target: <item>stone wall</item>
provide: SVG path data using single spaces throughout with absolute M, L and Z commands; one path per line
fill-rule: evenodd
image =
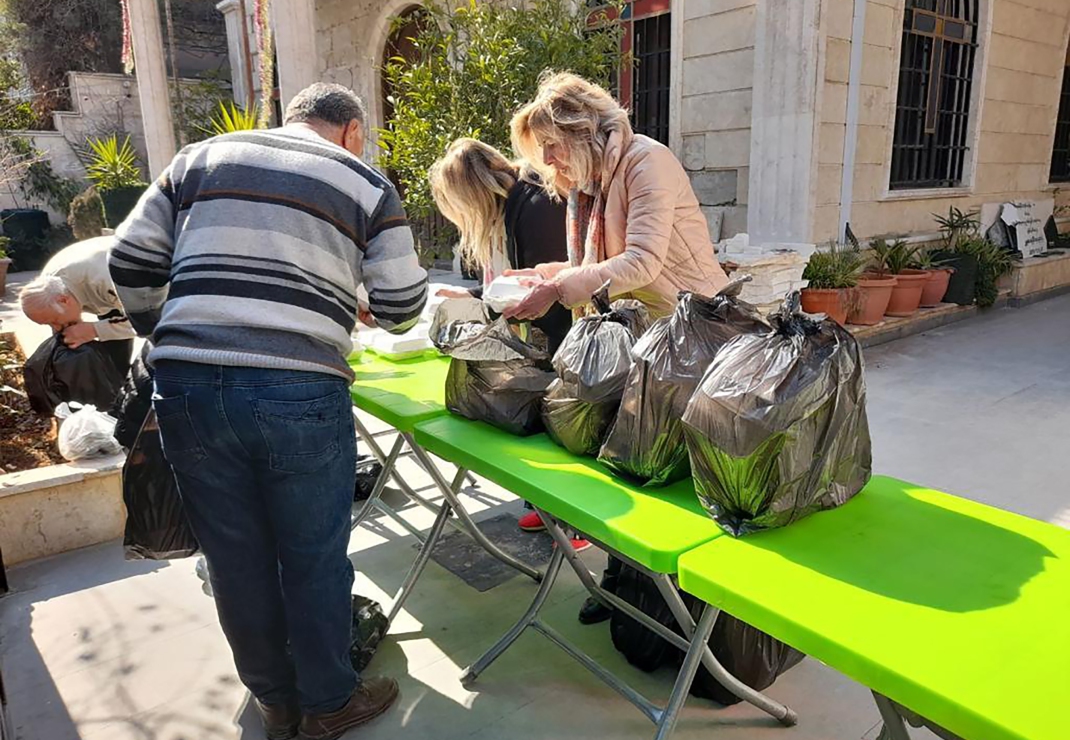
M 372 135 L 366 150 L 369 155 L 375 152 L 374 129 L 383 125 L 383 113 L 380 99 L 381 89 L 379 68 L 393 18 L 419 3 L 410 0 L 316 0 L 316 46 L 319 59 L 318 68 L 324 80 L 348 86 L 364 98 L 368 108 L 370 120 L 369 131 Z
M 1070 32 L 1070 4 L 1064 0 L 981 0 L 980 45 L 975 65 L 975 100 L 971 110 L 970 155 L 961 188 L 941 191 L 889 191 L 888 186 L 903 19 L 903 0 L 867 0 L 851 225 L 858 237 L 903 233 L 931 233 L 937 229 L 931 214 L 946 212 L 949 206 L 976 210 L 984 203 L 1018 199 L 1050 199 L 1055 191 L 1048 181 L 1055 121 Z M 839 218 L 853 2 L 826 3 L 826 51 L 814 240 L 819 241 L 836 236 Z M 1056 193 L 1058 203 L 1070 202 L 1065 193 Z
M 123 535 L 126 515 L 122 494 L 122 477 L 123 455 L 45 467 L 23 472 L 0 475 L 0 539 L 3 543 L 5 563 L 10 566 L 23 562 L 113 540 Z
M 722 237 L 728 237 L 747 230 L 746 215 L 751 131 L 750 127 L 755 33 L 755 0 L 684 0 L 673 11 L 684 13 L 682 91 L 679 97 L 682 144 L 681 158 L 708 219 L 714 221 L 722 213 Z

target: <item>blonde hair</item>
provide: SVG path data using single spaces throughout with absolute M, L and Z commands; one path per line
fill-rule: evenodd
M 514 150 L 540 170 L 545 187 L 551 194 L 558 174 L 553 167 L 544 164 L 539 141 L 562 143 L 568 150 L 570 176 L 577 187 L 587 190 L 601 177 L 606 146 L 610 135 L 617 131 L 631 132 L 627 113 L 604 88 L 567 71 L 544 75 L 534 100 L 520 109 L 511 119 L 511 135 Z
M 434 163 L 430 170 L 429 177 L 432 194 L 442 214 L 458 228 L 460 235 L 459 254 L 466 264 L 482 268 L 488 266 L 495 252 L 505 254 L 506 238 L 504 215 L 506 198 L 520 176 L 519 168 L 495 148 L 472 138 L 460 138 L 451 144 L 443 157 Z

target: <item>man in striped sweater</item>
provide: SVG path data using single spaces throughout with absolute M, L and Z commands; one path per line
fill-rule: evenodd
M 228 134 L 183 149 L 118 229 L 109 262 L 113 281 L 134 329 L 153 338 L 157 412 L 165 453 L 174 469 L 191 524 L 208 559 L 218 612 L 241 679 L 255 697 L 270 738 L 331 739 L 385 711 L 397 697 L 395 680 L 358 677 L 349 656 L 353 570 L 347 552 L 355 473 L 356 442 L 348 389 L 353 377 L 346 361 L 359 308 L 357 290 L 363 283 L 369 296 L 366 320 L 398 334 L 415 325 L 426 299 L 426 273 L 419 265 L 398 193 L 387 180 L 359 159 L 364 143 L 365 112 L 361 100 L 345 87 L 317 83 L 298 94 L 289 106 L 281 129 Z

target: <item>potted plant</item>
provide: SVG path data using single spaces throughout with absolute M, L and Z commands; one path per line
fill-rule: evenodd
M 985 307 L 992 306 L 998 296 L 998 282 L 1001 277 L 1011 270 L 1013 261 L 1010 253 L 984 237 L 975 236 L 960 243 L 957 249 L 957 254 L 968 256 L 977 261 L 974 297 L 978 306 Z
M 847 319 L 850 324 L 870 326 L 878 324 L 882 321 L 891 298 L 892 293 L 898 278 L 884 270 L 879 263 L 876 270 L 871 269 L 862 273 L 857 282 L 854 301 Z M 861 257 L 861 253 L 855 240 L 854 251 Z
M 954 269 L 946 265 L 946 259 L 938 257 L 932 250 L 919 250 L 912 263 L 913 267 L 927 271 L 930 277 L 923 289 L 920 306 L 924 308 L 935 307 L 942 302 Z
M 8 271 L 12 261 L 7 255 L 6 248 L 10 242 L 10 238 L 0 236 L 0 296 L 6 295 L 6 280 Z
M 108 226 L 114 228 L 125 219 L 136 204 L 147 185 L 142 179 L 140 170 L 137 165 L 137 156 L 131 144 L 129 135 L 120 144 L 115 134 L 101 139 L 89 139 L 87 143 L 92 153 L 92 157 L 87 169 L 88 177 L 95 185 L 103 203 L 105 216 Z
M 803 274 L 803 278 L 808 281 L 808 287 L 802 290 L 802 309 L 808 313 L 823 313 L 841 325 L 846 323 L 849 310 L 854 300 L 855 289 L 864 266 L 864 260 L 859 252 L 831 242 L 826 250 L 820 250 L 811 255 Z
M 207 126 L 196 126 L 200 131 L 209 136 L 218 136 L 229 133 L 259 129 L 260 112 L 256 105 L 247 110 L 231 102 L 227 104 L 220 102 L 216 113 L 210 117 Z
M 910 247 L 904 240 L 896 240 L 890 244 L 882 238 L 871 243 L 871 248 L 874 254 L 874 266 L 878 275 L 894 275 L 896 279 L 885 314 L 894 317 L 906 317 L 916 312 L 920 304 L 922 291 L 929 278 L 929 272 L 911 268 L 910 264 L 919 250 L 919 247 Z
M 976 212 L 965 212 L 952 206 L 949 210 L 947 216 L 934 215 L 943 235 L 944 246 L 934 254 L 953 270 L 949 278 L 948 287 L 943 298 L 945 302 L 963 305 L 972 305 L 975 298 L 978 271 L 977 248 L 970 243 L 979 239 L 980 223 Z

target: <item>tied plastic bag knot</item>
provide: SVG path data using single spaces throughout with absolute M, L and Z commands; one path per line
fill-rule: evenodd
M 821 322 L 825 318 L 824 314 L 813 315 L 803 312 L 801 306 L 801 293 L 796 290 L 787 295 L 780 306 L 769 317 L 770 324 L 777 333 L 786 337 L 806 337 L 821 332 Z
M 755 307 L 735 297 L 749 275 L 731 282 L 712 298 L 683 291 L 673 314 L 655 322 L 631 350 L 634 364 L 628 377 L 617 417 L 599 454 L 599 459 L 616 473 L 645 485 L 662 485 L 686 478 L 689 472 L 688 455 L 680 420 L 690 398 L 710 363 L 724 344 L 738 335 L 769 332 L 770 328 Z
M 696 490 L 705 508 L 724 530 L 737 535 L 784 526 L 818 510 L 838 506 L 856 494 L 871 477 L 871 445 L 865 406 L 864 366 L 860 347 L 854 336 L 830 319 L 819 321 L 799 311 L 797 298 L 790 296 L 772 319 L 774 330 L 761 335 L 742 335 L 727 343 L 717 355 L 686 407 L 683 423 Z
M 104 342 L 90 342 L 73 349 L 66 346 L 60 334 L 55 334 L 37 348 L 26 362 L 24 368 L 25 387 L 32 409 L 41 415 L 52 415 L 59 404 L 69 401 L 93 406 L 110 410 L 125 379 L 125 374 L 110 356 Z
M 625 300 L 610 303 L 608 282 L 592 297 L 592 303 L 598 313 L 585 316 L 573 324 L 554 357 L 553 366 L 558 375 L 543 402 L 543 421 L 551 438 L 574 454 L 596 454 L 616 414 L 632 364 L 631 352 L 636 340 L 649 326 L 649 316 L 642 303 Z
M 446 406 L 451 412 L 470 419 L 483 421 L 511 433 L 523 436 L 541 431 L 540 403 L 548 388 L 555 378 L 549 356 L 544 352 L 522 340 L 504 319 L 490 321 L 481 301 L 462 299 L 447 301 L 440 306 L 431 325 L 430 338 L 437 348 L 451 358 L 445 391 Z
M 116 419 L 99 411 L 92 405 L 83 406 L 74 411 L 66 402 L 56 408 L 55 415 L 61 422 L 58 437 L 58 449 L 63 458 L 72 462 L 84 459 L 114 455 L 123 451 L 114 437 Z

